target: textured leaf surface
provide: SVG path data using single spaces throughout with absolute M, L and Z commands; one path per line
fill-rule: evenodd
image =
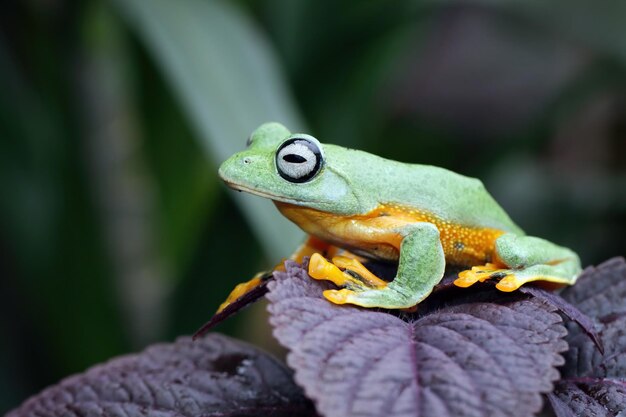
M 565 289 L 561 294 L 564 299 L 577 306 L 579 310 L 588 315 L 600 319 L 606 318 L 611 315 L 624 315 L 626 312 L 626 280 L 626 261 L 622 257 L 617 257 L 609 260 L 596 267 L 590 267 L 585 270 L 574 286 Z
M 21 407 L 9 413 L 6 417 L 25 417 L 122 416 L 126 417 L 139 416 L 232 416 L 316 416 L 311 403 L 303 397 L 300 390 L 292 381 L 290 371 L 276 360 L 252 347 L 223 336 L 213 334 L 193 343 L 189 337 L 181 338 L 176 343 L 154 345 L 142 353 L 118 358 L 80 374 L 66 379 L 26 401 Z
M 564 363 L 559 353 L 568 347 L 562 339 L 566 331 L 555 308 L 543 301 L 518 295 L 503 297 L 490 289 L 499 298 L 498 302 L 473 302 L 437 307 L 403 319 L 382 311 L 364 310 L 356 307 L 333 305 L 322 298 L 321 293 L 327 284 L 311 280 L 301 266 L 288 261 L 286 273 L 275 273 L 276 280 L 269 284 L 270 314 L 275 336 L 289 349 L 288 362 L 295 371 L 296 380 L 316 403 L 319 412 L 328 417 L 373 416 L 418 416 L 422 417 L 471 416 L 531 416 L 541 408 L 541 394 L 552 391 L 552 383 L 559 375 L 555 367 Z
M 593 341 L 601 353 L 604 349 L 596 330 L 596 324 L 589 316 L 583 313 L 573 305 L 557 294 L 538 287 L 530 286 L 525 286 L 520 288 L 521 292 L 526 293 L 543 300 L 554 306 L 571 320 L 577 323 L 581 328 Z
M 625 381 L 596 379 L 587 381 L 583 380 L 577 381 L 564 381 L 557 384 L 555 391 L 555 395 L 558 399 L 574 416 L 597 417 L 620 417 L 624 415 L 626 400 L 626 386 Z M 558 417 L 567 417 L 572 415 L 561 409 L 554 408 Z
M 569 332 L 567 339 L 570 348 L 565 355 L 566 363 L 562 370 L 563 379 L 556 384 L 554 396 L 551 400 L 555 413 L 560 417 L 570 416 L 564 411 L 565 407 L 576 415 L 595 416 L 626 416 L 626 263 L 623 258 L 614 258 L 596 267 L 588 268 L 575 286 L 568 288 L 562 292 L 562 297 L 594 320 L 601 341 L 604 347 L 604 353 L 600 352 L 589 338 L 576 326 L 568 324 Z

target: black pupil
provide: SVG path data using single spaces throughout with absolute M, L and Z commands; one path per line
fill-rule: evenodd
M 288 154 L 283 156 L 283 160 L 290 163 L 302 163 L 306 162 L 306 158 L 296 154 Z
M 276 161 L 275 161 L 278 174 L 284 179 L 293 183 L 304 183 L 315 177 L 322 167 L 323 160 L 320 148 L 312 141 L 306 138 L 292 137 L 283 142 L 276 151 L 275 155 Z M 308 149 L 299 148 L 303 146 Z

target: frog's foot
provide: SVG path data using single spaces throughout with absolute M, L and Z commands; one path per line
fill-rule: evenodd
M 486 263 L 485 265 L 472 267 L 471 269 L 460 272 L 458 277 L 454 282 L 455 285 L 459 287 L 466 288 L 478 282 L 483 282 L 490 279 L 499 279 L 499 281 L 496 285 L 496 288 L 504 292 L 510 292 L 516 290 L 527 281 L 521 279 L 510 269 L 503 269 L 492 263 Z
M 335 304 L 352 304 L 364 307 L 378 307 L 394 309 L 401 308 L 411 308 L 417 303 L 396 290 L 385 281 L 377 277 L 368 270 L 358 260 L 340 256 L 334 257 L 331 263 L 317 253 L 311 257 L 309 264 L 309 275 L 314 279 L 331 281 L 336 285 L 344 288 L 337 290 L 327 290 L 323 292 L 325 298 Z
M 341 256 L 336 256 L 332 258 L 332 262 L 327 261 L 324 257 L 317 253 L 311 256 L 309 263 L 309 274 L 313 279 L 331 281 L 337 286 L 356 291 L 364 291 L 374 289 L 381 289 L 387 287 L 387 282 L 379 278 L 369 271 L 362 263 L 357 260 Z
M 509 270 L 510 272 L 497 283 L 496 288 L 504 292 L 508 292 L 516 290 L 526 283 L 538 281 L 547 282 L 557 286 L 570 285 L 573 283 L 571 275 L 568 275 L 568 265 L 559 264 L 555 265 L 547 265 L 535 265 L 519 269 Z
M 491 278 L 495 274 L 501 271 L 495 264 L 489 263 L 484 264 L 486 265 L 472 267 L 471 269 L 460 272 L 458 278 L 454 281 L 454 285 L 465 288 L 470 286 L 478 282 L 483 282 Z
M 502 269 L 493 264 L 485 264 L 487 265 L 474 267 L 470 270 L 462 271 L 454 282 L 456 286 L 465 288 L 470 286 L 477 282 L 483 282 L 489 279 L 499 280 L 496 285 L 497 289 L 503 292 L 511 292 L 517 290 L 524 284 L 535 281 L 547 281 L 558 285 L 571 284 L 572 280 L 566 275 L 560 272 L 559 266 L 543 265 L 534 265 L 526 268 L 510 269 Z

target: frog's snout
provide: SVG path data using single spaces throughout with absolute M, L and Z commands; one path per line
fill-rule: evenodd
M 218 174 L 221 179 L 226 182 L 230 182 L 240 177 L 245 177 L 248 170 L 254 163 L 254 158 L 249 155 L 243 155 L 239 154 L 233 156 L 222 163 L 218 170 Z
M 256 155 L 252 155 L 249 153 L 239 153 L 231 157 L 222 163 L 218 170 L 219 177 L 230 187 L 235 189 L 239 189 L 243 188 L 247 191 L 253 192 L 260 184 L 259 180 L 260 174 L 263 169 L 263 159 Z
M 221 167 L 232 165 L 233 169 L 246 169 L 259 162 L 259 158 L 254 155 L 247 155 L 237 155 L 232 158 L 232 163 L 230 159 L 225 162 Z

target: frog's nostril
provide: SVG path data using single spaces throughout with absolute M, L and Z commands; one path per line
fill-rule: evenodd
M 247 165 L 251 163 L 253 161 L 248 157 L 244 157 L 242 161 L 243 163 Z

